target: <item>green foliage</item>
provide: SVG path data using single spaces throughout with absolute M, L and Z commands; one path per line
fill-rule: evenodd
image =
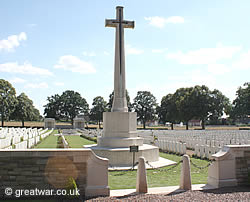
M 173 95 L 169 94 L 163 97 L 161 102 L 161 106 L 157 110 L 160 118 L 164 123 L 168 121 L 172 123 L 175 123 L 179 121 L 182 121 L 186 123 L 186 129 L 188 129 L 188 122 L 192 119 L 198 119 L 202 121 L 202 129 L 205 129 L 205 123 L 208 119 L 213 120 L 218 120 L 222 116 L 224 112 L 229 114 L 231 107 L 230 102 L 228 98 L 223 95 L 220 91 L 216 89 L 212 91 L 205 85 L 200 86 L 196 86 L 187 88 L 181 88 L 177 89 Z M 173 124 L 172 127 L 173 130 Z
M 77 186 L 74 178 L 72 177 L 71 176 L 68 180 L 68 182 L 66 186 L 67 196 L 71 197 L 75 197 L 78 196 L 76 190 L 77 190 Z
M 88 114 L 89 108 L 89 106 L 85 98 L 82 98 L 80 94 L 71 90 L 68 90 L 63 92 L 61 96 L 57 94 L 53 96 L 47 98 L 48 103 L 44 106 L 45 108 L 44 115 L 49 118 L 54 118 L 58 120 L 59 119 L 63 118 L 67 120 L 69 119 L 70 120 L 72 125 L 73 125 L 73 120 L 77 115 L 81 113 Z
M 92 102 L 93 107 L 90 112 L 90 119 L 98 122 L 99 126 L 100 129 L 100 122 L 102 121 L 103 117 L 103 112 L 107 111 L 107 104 L 103 97 L 99 96 L 98 96 L 93 99 L 93 104 Z
M 157 111 L 160 121 L 164 123 L 164 125 L 167 121 L 172 123 L 171 125 L 172 131 L 173 129 L 173 124 L 178 122 L 178 112 L 176 104 L 176 101 L 174 99 L 173 94 L 169 94 L 165 96 L 164 95 L 161 101 L 161 104 L 158 108 L 157 106 Z
M 58 136 L 57 141 L 57 148 L 64 148 L 62 136 Z
M 112 108 L 113 103 L 114 91 L 109 95 L 109 102 L 107 104 L 108 111 L 110 112 Z M 131 112 L 133 108 L 133 106 L 130 101 L 130 97 L 128 92 L 126 89 L 126 96 L 128 108 L 128 111 Z
M 50 118 L 56 118 L 54 119 L 59 120 L 61 115 L 61 99 L 60 95 L 56 94 L 55 95 L 51 95 L 53 96 L 47 98 L 48 103 L 44 106 L 45 108 L 44 113 L 45 117 Z
M 238 118 L 243 118 L 249 115 L 250 115 L 250 82 L 243 84 L 243 87 L 239 87 L 237 91 L 236 92 L 236 98 L 233 102 L 233 108 L 231 113 L 231 117 L 235 119 Z
M 2 126 L 4 126 L 4 121 L 9 119 L 10 115 L 14 110 L 17 103 L 16 94 L 15 88 L 7 81 L 0 79 L 0 113 L 2 122 Z
M 35 121 L 39 120 L 40 116 L 40 114 L 39 110 L 34 107 L 33 102 L 33 101 L 29 99 L 27 95 L 25 93 L 21 93 L 17 98 L 17 106 L 16 104 L 15 109 L 13 112 L 10 117 L 11 117 L 12 120 L 17 120 L 22 121 L 22 125 L 24 128 L 24 121 Z
M 142 121 L 143 123 L 143 127 L 145 128 L 147 120 L 148 121 L 150 121 L 155 120 L 156 116 L 156 106 L 157 108 L 156 98 L 148 91 L 139 91 L 138 90 L 137 95 L 134 99 L 133 107 L 137 113 L 138 120 Z

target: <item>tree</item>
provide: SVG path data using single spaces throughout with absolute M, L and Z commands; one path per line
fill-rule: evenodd
M 2 123 L 2 128 L 4 125 L 4 120 L 10 119 L 9 118 L 10 114 L 14 111 L 15 107 L 16 103 L 17 105 L 16 93 L 15 89 L 9 82 L 2 79 L 0 79 L 0 111 Z
M 11 115 L 11 118 L 15 120 L 19 120 L 22 121 L 22 125 L 24 128 L 24 121 L 28 121 L 39 120 L 40 113 L 39 112 L 33 105 L 33 101 L 29 99 L 27 95 L 24 94 L 26 93 L 22 93 L 17 97 L 17 101 L 18 101 L 14 111 Z
M 157 112 L 160 119 L 163 123 L 170 122 L 171 122 L 171 128 L 173 131 L 173 124 L 177 122 L 179 120 L 178 116 L 178 112 L 176 104 L 174 99 L 173 94 L 169 94 L 165 96 L 164 95 L 161 101 L 161 105 L 158 107 L 157 108 Z
M 230 109 L 230 103 L 228 98 L 223 95 L 220 91 L 216 90 L 211 91 L 208 87 L 204 85 L 200 86 L 196 85 L 195 87 L 177 89 L 177 90 L 173 96 L 176 104 L 180 120 L 184 121 L 186 124 L 186 128 L 188 131 L 188 123 L 191 119 L 196 118 L 200 119 L 202 122 L 202 129 L 205 129 L 205 123 L 209 118 L 213 118 L 217 117 L 217 119 L 221 117 L 225 111 L 227 114 Z
M 181 88 L 177 89 L 173 96 L 173 98 L 175 101 L 176 107 L 178 111 L 178 115 L 180 119 L 180 121 L 182 121 L 186 123 L 186 130 L 188 130 L 188 123 L 194 116 L 195 107 L 193 104 L 192 98 L 191 97 L 191 93 L 193 89 L 192 87 L 188 88 Z
M 233 107 L 231 115 L 234 119 L 239 118 L 243 118 L 249 115 L 250 115 L 250 82 L 243 84 L 243 87 L 239 87 L 237 91 L 236 92 L 236 98 L 233 102 Z
M 114 91 L 109 95 L 109 102 L 107 104 L 108 111 L 111 111 L 113 103 Z M 128 92 L 126 89 L 126 96 L 127 100 L 128 110 L 130 113 L 132 110 L 133 106 L 130 101 L 130 97 Z
M 224 113 L 228 115 L 231 114 L 232 108 L 232 106 L 229 99 L 218 90 L 216 89 L 214 89 L 214 90 L 210 92 L 211 102 L 211 106 L 210 111 L 208 117 L 209 120 L 216 122 L 221 118 Z
M 204 85 L 200 86 L 197 85 L 193 88 L 192 89 L 191 94 L 190 94 L 193 108 L 194 118 L 197 118 L 201 120 L 202 125 L 202 129 L 205 129 L 205 121 L 207 120 L 209 113 L 211 113 L 213 101 L 214 101 L 211 96 L 211 95 L 210 91 L 208 87 Z
M 43 107 L 45 107 L 44 112 L 45 117 L 48 118 L 56 118 L 54 119 L 58 120 L 60 119 L 62 115 L 61 111 L 62 105 L 61 96 L 57 94 L 53 95 L 51 97 L 47 97 L 47 99 L 48 103 Z
M 100 123 L 103 119 L 103 112 L 107 111 L 107 104 L 103 97 L 99 96 L 98 96 L 93 99 L 93 104 L 92 102 L 93 107 L 90 112 L 90 118 L 93 120 L 97 121 L 100 129 Z
M 71 124 L 73 125 L 73 119 L 80 113 L 88 114 L 89 110 L 89 106 L 86 100 L 83 98 L 81 96 L 78 92 L 75 92 L 71 90 L 66 90 L 68 91 L 63 92 L 61 96 L 60 97 L 62 106 L 61 107 L 60 113 L 65 117 L 71 120 Z
M 156 106 L 157 108 L 156 98 L 148 91 L 139 91 L 138 90 L 137 95 L 134 99 L 133 107 L 137 113 L 138 120 L 142 121 L 143 123 L 143 128 L 145 129 L 147 121 L 154 120 L 156 116 Z

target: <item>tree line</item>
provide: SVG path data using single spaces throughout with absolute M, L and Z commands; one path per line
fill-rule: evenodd
M 24 121 L 39 121 L 41 118 L 39 110 L 34 107 L 33 102 L 25 93 L 21 93 L 21 94 L 17 96 L 15 88 L 8 81 L 1 79 L 0 80 L 0 112 L 2 127 L 4 126 L 4 121 L 14 120 L 17 121 L 21 121 L 22 123 L 23 128 L 24 126 Z
M 142 122 L 144 128 L 146 127 L 146 123 L 150 121 L 158 120 L 162 123 L 170 122 L 173 130 L 173 124 L 183 122 L 186 124 L 186 129 L 188 129 L 188 124 L 190 120 L 195 119 L 201 120 L 202 124 L 202 129 L 205 129 L 205 123 L 209 121 L 211 123 L 218 123 L 222 116 L 225 114 L 229 116 L 232 123 L 238 118 L 245 117 L 250 114 L 250 83 L 245 83 L 242 88 L 240 86 L 236 93 L 237 97 L 231 104 L 230 100 L 217 89 L 211 90 L 205 85 L 186 88 L 178 88 L 174 94 L 168 94 L 161 99 L 161 103 L 158 105 L 155 97 L 150 91 L 138 91 L 136 96 L 131 103 L 131 100 L 127 90 L 126 92 L 127 102 L 129 111 L 136 111 L 138 120 Z M 109 96 L 109 100 L 107 103 L 102 96 L 98 96 L 93 99 L 92 107 L 90 110 L 88 104 L 85 99 L 81 97 L 79 93 L 72 91 L 65 91 L 61 96 L 57 94 L 47 98 L 48 104 L 44 106 L 45 110 L 44 116 L 48 117 L 53 117 L 58 120 L 63 119 L 70 119 L 73 124 L 73 119 L 77 114 L 82 113 L 89 117 L 90 121 L 96 121 L 99 125 L 102 121 L 102 113 L 104 112 L 111 111 L 114 95 L 113 91 Z M 71 107 L 65 107 L 66 102 Z
M 142 122 L 144 128 L 146 127 L 146 123 L 151 121 L 158 120 L 162 123 L 170 122 L 172 130 L 174 125 L 174 124 L 182 122 L 186 124 L 186 129 L 188 129 L 188 123 L 193 119 L 201 120 L 202 124 L 202 129 L 205 129 L 205 125 L 207 122 L 212 123 L 218 123 L 223 115 L 226 114 L 232 123 L 237 119 L 246 117 L 250 115 L 250 83 L 246 83 L 242 86 L 240 86 L 236 92 L 236 98 L 231 104 L 230 100 L 217 89 L 211 90 L 205 85 L 186 88 L 179 88 L 172 94 L 168 94 L 162 97 L 161 101 L 158 105 L 154 95 L 148 91 L 138 91 L 136 96 L 131 103 L 128 91 L 126 91 L 127 102 L 129 111 L 136 111 L 138 120 Z M 110 93 L 108 102 L 106 102 L 102 96 L 96 96 L 93 100 L 91 109 L 85 98 L 82 97 L 79 93 L 72 90 L 66 90 L 61 95 L 57 94 L 47 97 L 47 103 L 44 107 L 44 113 L 45 117 L 61 120 L 70 121 L 73 125 L 73 119 L 79 114 L 83 114 L 92 121 L 94 121 L 100 125 L 102 121 L 102 113 L 104 112 L 111 111 L 114 96 L 114 92 Z M 4 120 L 20 120 L 24 126 L 24 121 L 39 120 L 39 111 L 33 106 L 33 102 L 23 93 L 16 97 L 16 93 L 14 88 L 8 81 L 0 80 L 0 104 L 1 110 L 0 114 L 2 119 L 2 127 Z

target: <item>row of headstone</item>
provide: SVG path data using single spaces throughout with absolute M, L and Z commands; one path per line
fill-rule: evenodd
M 157 146 L 163 151 L 172 152 L 178 154 L 186 154 L 186 143 L 184 143 L 173 141 L 162 140 L 158 140 L 155 142 L 156 146 Z
M 26 129 L 27 128 L 1 128 L 0 133 L 1 134 L 0 139 L 0 149 L 13 149 L 11 148 L 20 149 L 25 149 L 33 147 L 36 144 L 49 135 L 52 131 L 48 131 L 48 129 L 43 130 L 43 129 L 30 128 Z
M 241 144 L 241 145 L 246 144 L 250 144 L 250 131 L 238 131 L 234 130 L 228 131 L 229 130 L 219 131 L 214 130 L 212 131 L 170 131 L 164 130 L 166 131 L 138 131 L 139 135 L 145 139 L 149 139 L 149 142 L 154 140 L 155 136 L 158 140 L 165 140 L 172 141 L 183 142 L 187 144 L 187 148 L 194 149 L 196 144 L 201 145 L 207 145 L 221 147 L 224 145 Z
M 102 130 L 100 129 L 78 129 L 78 131 L 79 131 L 85 135 L 85 136 L 90 137 L 100 137 L 102 133 Z

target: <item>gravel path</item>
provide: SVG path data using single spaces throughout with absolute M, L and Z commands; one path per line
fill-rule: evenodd
M 150 202 L 177 201 L 197 201 L 195 202 L 207 201 L 250 201 L 250 187 L 237 187 L 233 188 L 229 187 L 231 188 L 222 188 L 214 190 L 198 191 L 189 191 L 176 193 L 164 194 L 143 194 L 130 196 L 114 197 L 101 197 L 93 199 L 88 200 L 89 202 L 106 201 L 139 201 Z

